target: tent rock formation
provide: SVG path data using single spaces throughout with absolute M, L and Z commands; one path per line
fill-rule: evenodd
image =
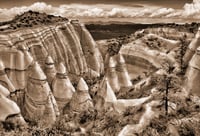
M 53 80 L 52 84 L 52 88 L 53 94 L 57 102 L 60 112 L 62 112 L 63 108 L 69 103 L 73 95 L 74 92 L 75 94 L 75 90 L 68 76 L 67 75 L 66 69 L 63 63 L 59 63 L 59 64 L 57 68 L 57 72 L 56 76 Z

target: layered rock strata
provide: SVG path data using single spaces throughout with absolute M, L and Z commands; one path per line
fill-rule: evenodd
M 66 69 L 63 63 L 59 63 L 59 64 L 57 68 L 57 73 L 54 79 L 53 78 L 52 87 L 53 94 L 55 98 L 59 108 L 60 112 L 62 112 L 64 107 L 69 103 L 72 97 L 75 92 L 75 90 L 68 76 L 67 75 Z
M 10 94 L 9 90 L 4 87 L 1 84 L 0 87 L 0 110 L 1 108 L 0 113 L 0 122 L 7 122 L 11 123 L 15 125 L 25 126 L 26 124 L 23 117 L 21 115 L 21 111 L 17 104 L 13 101 L 8 98 L 9 94 Z
M 26 119 L 31 121 L 42 122 L 44 127 L 47 127 L 51 125 L 55 122 L 57 116 L 59 116 L 66 104 L 70 102 L 75 90 L 67 74 L 74 78 L 81 76 L 86 76 L 89 78 L 97 77 L 104 73 L 104 66 L 102 57 L 96 44 L 92 37 L 83 24 L 82 24 L 77 21 L 69 21 L 60 17 L 55 17 L 50 15 L 43 17 L 45 15 L 29 11 L 21 16 L 19 16 L 18 23 L 23 23 L 23 19 L 30 15 L 32 19 L 38 19 L 38 15 L 42 20 L 51 19 L 51 21 L 45 25 L 40 22 L 40 25 L 35 24 L 27 26 L 23 24 L 18 28 L 6 29 L 0 33 L 0 83 L 2 91 L 1 90 L 0 94 L 8 96 L 9 94 L 11 99 L 15 101 L 21 109 L 22 113 Z M 84 96 L 91 100 L 87 88 L 84 89 L 80 87 L 78 89 L 80 94 L 85 91 Z M 89 104 L 92 108 L 93 106 L 92 102 L 86 102 L 86 108 Z M 33 23 L 38 20 L 30 21 L 27 23 Z M 62 19 L 58 22 L 54 21 L 58 19 Z M 81 80 L 81 84 L 86 84 Z M 5 87 L 10 91 L 5 91 Z M 82 108 L 84 108 L 85 104 L 83 104 Z M 58 65 L 57 69 L 54 67 Z
M 199 47 L 200 43 L 200 28 L 199 28 L 195 36 L 190 43 L 186 52 L 183 58 L 183 61 L 185 65 L 189 65 L 188 64 L 195 52 L 198 47 Z
M 158 35 L 165 38 L 169 38 L 172 39 L 170 38 L 176 39 L 187 38 L 187 40 L 191 40 L 194 36 L 193 34 L 186 32 L 177 31 L 175 28 L 164 27 L 160 27 L 158 28 L 149 28 L 142 31 L 142 33 L 146 34 L 151 33 Z
M 42 70 L 39 64 L 36 62 L 32 67 L 28 77 L 27 86 L 26 90 L 25 91 L 24 113 L 25 118 L 32 121 L 41 122 L 43 123 L 43 127 L 47 127 L 55 122 L 56 118 L 57 110 L 56 103 L 52 103 L 55 101 L 51 100 L 55 98 L 50 94 L 52 93 L 47 81 L 46 76 Z
M 27 59 L 26 53 L 19 51 L 18 49 L 22 45 L 29 50 L 35 61 L 39 63 L 43 70 L 47 56 L 51 56 L 56 63 L 63 61 L 66 65 L 68 72 L 77 75 L 87 73 L 91 70 L 95 71 L 100 74 L 103 73 L 103 61 L 100 53 L 95 43 L 90 34 L 87 30 L 83 24 L 77 23 L 63 22 L 59 22 L 59 23 L 52 25 L 36 27 L 32 28 L 22 29 L 18 29 L 14 31 L 10 32 L 5 32 L 0 34 L 0 45 L 2 45 L 0 57 L 4 64 L 6 68 L 21 70 L 26 69 L 29 64 L 25 59 Z M 18 63 L 17 67 L 15 62 L 19 62 Z
M 120 89 L 120 87 L 118 77 L 116 70 L 116 64 L 117 66 L 116 62 L 112 56 L 109 57 L 108 67 L 106 71 L 106 75 L 105 76 L 107 77 L 108 81 L 110 84 L 110 85 L 114 92 L 118 92 Z
M 79 82 L 78 83 L 76 92 L 74 93 L 70 102 L 70 108 L 72 111 L 79 112 L 85 111 L 89 109 L 93 109 L 94 107 L 91 97 L 88 91 L 89 91 L 89 90 L 88 86 L 83 78 L 80 78 Z
M 200 90 L 198 85 L 200 81 L 200 60 L 199 62 L 200 58 L 200 47 L 198 47 L 195 54 L 194 54 L 189 63 L 189 65 L 186 72 L 185 77 L 185 81 L 184 88 L 187 93 L 188 94 L 192 93 L 191 94 L 200 96 Z
M 51 56 L 49 56 L 46 58 L 44 72 L 46 74 L 48 83 L 50 84 L 48 85 L 51 85 L 54 78 L 55 78 L 56 74 L 56 70 L 54 62 Z
M 95 106 L 96 109 L 100 111 L 103 109 L 111 108 L 114 106 L 112 106 L 113 104 L 117 99 L 114 92 L 111 87 L 106 77 L 104 77 L 104 78 L 101 82 L 99 89 L 97 93 L 96 99 L 97 99 Z
M 121 87 L 128 87 L 132 86 L 132 82 L 131 82 L 129 74 L 127 70 L 125 61 L 123 56 L 119 53 L 117 56 L 117 65 L 116 70 L 118 74 L 118 78 L 120 86 Z

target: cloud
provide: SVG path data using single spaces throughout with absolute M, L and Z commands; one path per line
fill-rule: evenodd
M 172 13 L 174 13 L 175 10 L 171 8 L 163 8 L 159 9 L 153 12 L 150 16 L 151 17 L 162 17 Z
M 200 0 L 193 0 L 193 2 L 191 3 L 186 3 L 183 8 L 182 10 L 178 10 L 173 12 L 172 13 L 167 15 L 167 17 L 174 17 L 185 18 L 189 18 L 200 19 L 200 14 L 199 16 L 200 12 Z
M 166 7 L 158 7 L 146 5 L 140 6 L 135 6 L 107 4 L 106 5 L 102 4 L 93 5 L 75 4 L 71 4 L 61 5 L 57 7 L 47 4 L 43 2 L 37 2 L 29 6 L 14 7 L 10 9 L 0 9 L 0 20 L 8 20 L 14 17 L 15 15 L 20 14 L 26 11 L 30 10 L 49 13 L 47 14 L 59 15 L 71 18 L 95 18 L 97 17 L 102 18 L 100 17 L 107 18 L 118 18 L 123 17 L 130 18 L 138 17 L 155 18 L 199 18 L 200 20 L 200 0 L 193 0 L 193 2 L 191 3 L 186 3 L 182 9 L 164 8 Z
M 189 16 L 196 15 L 200 13 L 200 0 L 194 0 L 193 3 L 189 4 L 185 4 L 184 7 L 184 11 L 182 15 L 186 17 Z
M 93 5 L 75 4 L 61 5 L 57 7 L 54 7 L 43 2 L 37 2 L 29 6 L 16 7 L 9 9 L 0 9 L 0 16 L 7 18 L 13 18 L 15 15 L 20 14 L 29 10 L 37 11 L 41 12 L 45 12 L 49 14 L 58 15 L 74 18 L 75 17 L 102 17 L 106 18 L 111 17 L 131 17 L 140 16 L 146 14 L 146 12 L 150 13 L 151 11 L 148 10 L 148 11 L 142 6 L 127 7 L 128 6 L 113 5 L 109 4 L 105 5 L 101 4 Z
M 57 9 L 51 6 L 52 5 L 47 5 L 46 3 L 42 2 L 38 2 L 33 4 L 29 6 L 14 7 L 9 9 L 0 9 L 0 18 L 1 16 L 0 20 L 8 20 L 12 18 L 16 15 L 18 14 L 22 14 L 22 13 L 27 11 L 30 10 L 38 11 L 43 12 L 51 13 L 56 12 Z

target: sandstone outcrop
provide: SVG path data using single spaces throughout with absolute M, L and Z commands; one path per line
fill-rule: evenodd
M 107 77 L 108 81 L 110 84 L 110 85 L 114 92 L 118 92 L 120 89 L 120 87 L 118 77 L 116 70 L 116 64 L 117 66 L 116 62 L 112 56 L 109 57 L 108 67 L 106 71 L 106 75 L 105 76 Z
M 128 87 L 132 86 L 132 82 L 131 82 L 129 74 L 127 70 L 126 64 L 123 56 L 119 53 L 117 56 L 117 65 L 116 70 L 118 74 L 118 78 L 120 86 L 121 87 Z
M 128 64 L 136 65 L 141 67 L 147 69 L 161 68 L 162 67 L 162 63 L 166 61 L 167 60 L 174 62 L 174 60 L 170 60 L 167 55 L 166 53 L 155 50 L 150 49 L 147 47 L 142 46 L 144 45 L 138 44 L 130 43 L 125 46 L 124 46 L 120 49 L 120 53 L 124 56 L 125 60 Z M 132 61 L 133 60 L 135 61 Z
M 156 34 L 155 34 L 150 33 L 144 36 L 150 40 L 148 41 L 154 41 L 154 40 L 158 42 L 159 43 L 160 43 L 161 50 L 163 48 L 167 49 L 167 51 L 169 51 L 180 46 L 181 45 L 180 41 L 176 40 L 175 40 L 164 38 Z
M 101 109 L 109 110 L 107 109 L 113 110 L 119 113 L 119 114 L 123 113 L 126 109 L 126 108 L 141 105 L 152 98 L 152 96 L 145 97 L 136 99 L 117 99 L 117 98 L 111 86 L 110 85 L 109 80 L 108 82 L 107 77 L 104 77 L 99 86 L 96 98 L 97 100 L 95 107 L 98 109 L 96 110 L 103 110 Z
M 190 43 L 186 52 L 183 58 L 183 61 L 185 65 L 189 65 L 188 64 L 195 52 L 198 47 L 199 47 L 200 43 L 200 28 L 199 28 L 195 36 Z
M 67 75 L 66 69 L 63 63 L 59 63 L 58 67 L 57 68 L 57 73 L 55 78 L 53 79 L 52 84 L 52 88 L 53 94 L 55 98 L 59 108 L 60 112 L 62 112 L 63 108 L 69 103 L 72 97 L 75 92 L 75 90 L 68 76 Z
M 76 92 L 74 93 L 70 102 L 70 109 L 76 112 L 79 112 L 86 111 L 86 110 L 94 108 L 94 106 L 90 95 L 88 91 L 89 91 L 89 90 L 88 86 L 83 78 L 80 78 L 79 82 L 78 83 Z
M 1 94 L 0 95 L 0 108 L 1 106 L 0 115 L 0 121 L 5 121 L 8 116 L 11 115 L 20 114 L 20 110 L 16 103 L 9 99 L 5 96 Z
M 99 86 L 99 87 L 96 98 L 97 100 L 96 105 L 95 103 L 95 108 L 100 111 L 103 109 L 112 108 L 113 108 L 112 106 L 113 104 L 117 99 L 113 90 L 110 85 L 110 84 L 105 76 L 104 78 L 101 82 Z
M 51 90 L 47 81 L 46 76 L 42 70 L 39 64 L 36 62 L 32 67 L 30 72 L 28 76 L 27 89 L 26 87 L 25 94 L 24 111 L 24 115 L 26 119 L 33 121 L 40 122 L 43 124 L 43 127 L 47 127 L 55 122 L 56 118 L 57 107 L 55 107 L 56 103 L 53 103 L 51 94 Z
M 91 70 L 95 71 L 100 74 L 103 73 L 103 61 L 100 53 L 98 49 L 96 44 L 92 38 L 90 34 L 86 29 L 83 24 L 78 23 L 72 24 L 69 22 L 60 22 L 54 25 L 50 25 L 46 26 L 42 25 L 38 27 L 22 29 L 18 29 L 14 31 L 3 33 L 0 34 L 0 43 L 5 48 L 1 49 L 1 53 L 0 57 L 6 68 L 21 70 L 25 69 L 29 66 L 28 62 L 24 61 L 24 59 L 28 59 L 28 57 L 23 57 L 27 55 L 22 52 L 17 50 L 19 46 L 23 45 L 29 50 L 35 61 L 38 61 L 43 70 L 47 56 L 51 56 L 56 64 L 57 63 L 62 61 L 65 62 L 67 70 L 71 73 L 77 75 L 87 73 Z M 15 62 L 19 63 L 16 67 Z M 10 50 L 11 46 L 13 48 Z
M 0 74 L 1 72 L 0 77 L 0 82 L 4 87 L 8 88 L 8 89 L 10 92 L 14 92 L 16 89 L 15 88 L 9 79 L 6 73 L 5 72 L 4 68 L 5 70 L 5 68 L 1 60 L 0 62 Z
M 188 95 L 189 94 L 193 94 L 199 96 L 200 96 L 200 90 L 198 84 L 200 80 L 200 62 L 199 64 L 200 56 L 200 48 L 199 46 L 196 50 L 196 52 L 191 59 L 189 63 L 189 65 L 187 69 L 187 71 L 185 75 L 184 88 Z
M 46 58 L 44 72 L 46 74 L 47 78 L 47 80 L 50 86 L 51 86 L 52 82 L 56 75 L 56 71 L 55 64 L 51 56 L 49 56 Z
M 10 94 L 9 90 L 3 86 L 1 84 L 0 87 L 0 94 L 6 96 L 4 97 L 8 97 Z
M 160 102 L 158 101 L 152 101 L 145 105 L 145 111 L 141 118 L 140 119 L 138 124 L 134 124 L 125 126 L 119 134 L 118 136 L 128 136 L 133 135 L 139 133 L 141 133 L 150 123 L 152 119 L 158 117 L 159 113 L 156 113 L 156 106 L 160 105 Z
M 25 126 L 26 124 L 25 120 L 24 119 L 21 115 L 21 111 L 17 104 L 13 101 L 8 98 L 9 92 L 8 90 L 1 85 L 0 86 L 0 110 L 1 108 L 0 113 L 0 122 L 5 122 L 9 123 L 8 122 L 13 124 L 14 125 Z
M 157 28 L 150 28 L 146 29 L 143 31 L 141 32 L 145 34 L 152 33 L 158 35 L 162 37 L 167 38 L 179 39 L 183 37 L 188 38 L 185 40 L 189 40 L 193 39 L 194 35 L 191 33 L 180 31 L 178 31 L 174 28 L 164 27 L 161 27 Z
M 104 67 L 103 60 L 95 41 L 83 24 L 78 21 L 70 21 L 66 18 L 49 15 L 42 13 L 29 11 L 21 15 L 16 16 L 12 21 L 8 21 L 5 27 L 5 29 L 0 32 L 0 78 L 1 90 L 0 94 L 8 96 L 18 104 L 21 109 L 23 116 L 30 121 L 43 122 L 45 128 L 47 127 L 55 122 L 56 118 L 62 111 L 65 105 L 69 103 L 75 90 L 68 76 L 68 73 L 73 79 L 82 76 L 87 76 L 87 78 L 95 78 L 104 73 Z M 79 86 L 78 90 L 88 92 L 89 89 L 83 90 Z M 92 106 L 94 105 L 90 102 L 86 102 Z M 88 93 L 87 98 L 91 99 Z M 84 84 L 83 80 L 80 84 Z M 5 91 L 7 87 L 9 91 Z M 56 66 L 59 65 L 56 70 Z

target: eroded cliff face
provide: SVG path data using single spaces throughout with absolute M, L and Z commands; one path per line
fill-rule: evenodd
M 102 58 L 96 45 L 96 44 L 90 34 L 86 29 L 84 25 L 79 23 L 62 22 L 51 25 L 45 26 L 39 26 L 31 28 L 19 29 L 15 31 L 9 32 L 5 32 L 0 34 L 0 43 L 1 47 L 0 51 L 1 51 L 0 59 L 3 63 L 7 69 L 24 70 L 28 68 L 29 64 L 26 60 L 26 54 L 22 51 L 19 50 L 22 45 L 26 48 L 35 61 L 38 61 L 42 68 L 44 67 L 45 61 L 48 55 L 52 57 L 55 63 L 64 62 L 65 65 L 69 73 L 77 75 L 82 75 L 89 72 L 93 71 L 98 75 L 103 72 L 103 67 Z
M 25 27 L 19 27 L 16 29 L 6 29 L 0 33 L 0 86 L 8 89 L 10 96 L 5 96 L 15 104 L 18 109 L 17 114 L 22 115 L 25 119 L 39 123 L 43 127 L 49 127 L 54 124 L 56 119 L 60 114 L 66 105 L 71 99 L 72 95 L 75 91 L 72 85 L 77 83 L 76 79 L 87 76 L 87 78 L 92 79 L 98 77 L 104 73 L 104 67 L 103 60 L 95 41 L 85 27 L 85 26 L 77 21 L 61 20 L 63 21 L 46 24 L 41 24 Z M 4 121 L 12 114 L 12 112 L 8 113 L 3 117 Z M 71 97 L 68 95 L 72 89 Z M 59 67 L 59 64 L 63 64 L 62 68 Z M 71 84 L 70 79 L 74 79 Z M 6 105 L 1 103 L 1 107 Z M 2 94 L 6 94 L 1 90 Z M 63 94 L 61 93 L 67 93 L 67 95 Z

